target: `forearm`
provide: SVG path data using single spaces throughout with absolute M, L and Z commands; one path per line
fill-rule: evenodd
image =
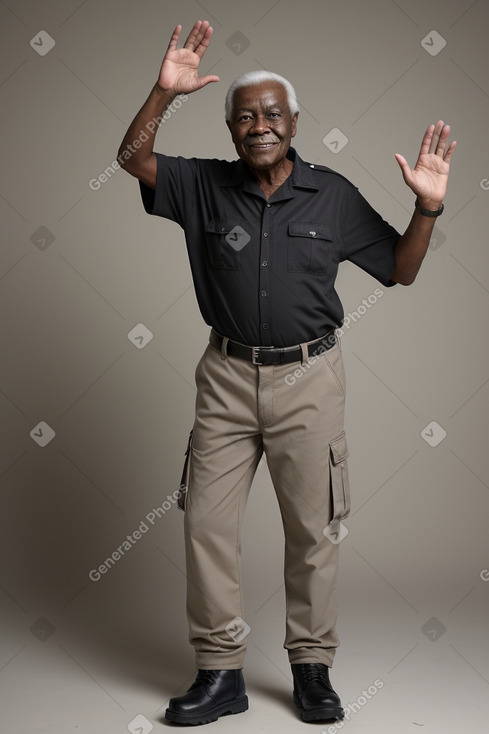
M 148 185 L 154 188 L 156 184 L 156 159 L 153 151 L 155 137 L 164 114 L 177 95 L 163 91 L 159 85 L 155 84 L 147 99 L 131 123 L 124 137 L 118 152 L 118 161 L 122 168 Z
M 428 248 L 436 220 L 435 218 L 425 216 L 415 210 L 411 220 L 406 230 L 397 243 L 395 251 L 395 268 L 391 275 L 391 279 L 403 285 L 409 285 L 413 283 L 420 268 Z M 431 210 L 435 210 L 439 207 L 431 203 L 429 207 Z
M 157 169 L 156 155 L 153 151 L 155 136 L 164 114 L 178 95 L 185 96 L 205 86 L 209 83 L 220 81 L 217 75 L 198 76 L 198 70 L 200 62 L 209 44 L 213 31 L 208 21 L 196 21 L 182 49 L 177 47 L 182 25 L 177 26 L 173 33 L 156 82 L 147 99 L 127 130 L 118 152 L 118 161 L 123 168 L 151 188 L 156 189 Z

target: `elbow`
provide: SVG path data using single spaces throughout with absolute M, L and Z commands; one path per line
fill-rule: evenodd
M 409 272 L 403 272 L 395 268 L 390 277 L 390 281 L 404 286 L 408 286 L 413 284 L 417 276 L 418 270 Z
M 127 154 L 128 147 L 121 146 L 118 152 L 117 160 L 121 168 L 132 176 L 136 178 L 154 189 L 156 185 L 157 168 L 156 157 L 153 152 L 148 156 L 144 158 L 140 155 Z
M 407 277 L 396 279 L 398 278 L 393 278 L 393 280 L 399 284 L 404 286 L 408 286 L 413 284 L 416 280 L 416 276 L 411 276 L 413 277 Z
M 117 157 L 117 161 L 121 169 L 134 176 L 133 169 L 134 171 L 134 165 L 131 165 L 131 158 L 123 153 L 127 153 L 127 149 L 122 147 L 118 149 Z
M 117 160 L 121 169 L 134 176 L 138 174 L 135 172 L 141 170 L 141 155 L 130 145 L 126 145 L 122 143 L 117 153 Z

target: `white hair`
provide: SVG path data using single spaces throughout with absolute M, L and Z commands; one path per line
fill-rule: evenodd
M 235 91 L 241 88 L 256 85 L 266 81 L 272 81 L 281 84 L 284 88 L 287 94 L 289 108 L 292 117 L 299 112 L 299 106 L 294 88 L 288 80 L 276 73 L 264 70 L 248 71 L 235 79 L 230 86 L 226 95 L 225 102 L 225 114 L 226 120 L 230 121 L 232 116 L 234 95 Z

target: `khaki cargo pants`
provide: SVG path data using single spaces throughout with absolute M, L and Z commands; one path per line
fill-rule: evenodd
M 240 536 L 244 510 L 255 471 L 264 450 L 282 518 L 285 541 L 284 577 L 286 594 L 286 631 L 284 645 L 291 663 L 323 663 L 331 667 L 339 641 L 335 630 L 337 611 L 338 527 L 340 519 L 348 515 L 350 507 L 347 464 L 347 448 L 344 431 L 345 377 L 340 344 L 337 340 L 333 347 L 305 361 L 281 365 L 255 365 L 240 358 L 223 353 L 209 343 L 197 366 L 195 374 L 197 389 L 195 421 L 190 435 L 183 483 L 189 488 L 182 495 L 180 506 L 184 510 L 189 638 L 195 649 L 197 669 L 237 669 L 243 667 L 246 648 L 246 617 L 242 594 L 240 560 Z

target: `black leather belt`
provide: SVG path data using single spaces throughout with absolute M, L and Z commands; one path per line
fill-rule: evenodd
M 228 340 L 226 347 L 226 354 L 247 360 L 256 365 L 272 365 L 285 364 L 302 361 L 302 350 L 300 345 L 280 348 L 270 346 L 248 346 L 232 340 Z M 336 344 L 335 330 L 332 330 L 323 336 L 313 341 L 306 343 L 308 357 L 316 356 L 329 349 Z M 212 329 L 209 338 L 210 344 L 221 351 L 224 337 Z

